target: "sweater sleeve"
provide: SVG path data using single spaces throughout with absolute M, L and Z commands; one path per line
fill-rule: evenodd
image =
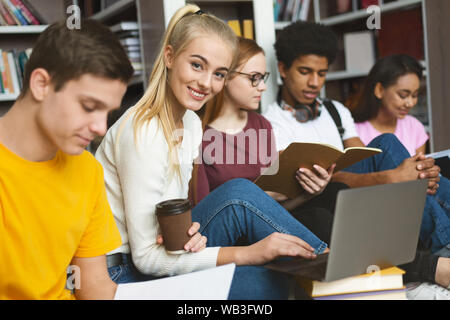
M 167 199 L 163 199 L 168 177 L 167 173 L 168 167 L 168 147 L 161 128 L 155 118 L 148 125 L 141 128 L 137 135 L 137 141 L 134 140 L 133 128 L 131 124 L 126 125 L 117 143 L 116 154 L 116 168 L 121 183 L 128 238 L 133 261 L 138 269 L 143 273 L 158 276 L 167 276 L 186 273 L 209 268 L 216 266 L 219 248 L 207 248 L 197 253 L 187 253 L 179 255 L 168 254 L 163 246 L 156 243 L 156 239 L 159 232 L 159 225 L 155 213 L 156 204 Z

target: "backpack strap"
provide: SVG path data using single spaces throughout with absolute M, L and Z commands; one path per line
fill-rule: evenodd
M 336 126 L 338 129 L 341 139 L 341 141 L 345 132 L 345 129 L 343 128 L 341 118 L 335 106 L 331 100 L 327 99 L 326 98 L 323 102 L 324 105 L 331 116 L 336 125 Z

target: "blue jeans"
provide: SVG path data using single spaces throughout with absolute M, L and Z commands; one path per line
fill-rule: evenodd
M 423 216 L 420 234 L 420 240 L 423 246 L 430 249 L 434 253 L 447 246 L 450 242 L 450 181 L 446 178 L 441 176 L 438 189 L 435 195 L 427 195 Z M 378 172 L 397 168 L 405 159 L 410 158 L 410 154 L 394 134 L 383 134 L 374 139 L 367 147 L 380 148 L 383 152 L 372 157 L 361 161 L 343 170 L 344 171 L 355 173 L 367 173 Z
M 317 254 L 321 254 L 327 248 L 327 244 L 322 241 L 293 217 L 279 204 L 253 183 L 246 179 L 235 179 L 229 181 L 217 188 L 201 201 L 192 211 L 192 220 L 200 223 L 202 229 L 198 231 L 208 239 L 207 243 L 208 247 L 219 247 L 233 246 L 240 238 L 245 237 L 250 244 L 254 243 L 265 238 L 274 232 L 286 233 L 297 236 L 312 246 Z M 230 290 L 229 299 L 245 299 L 264 300 L 287 299 L 292 278 L 284 274 L 267 269 L 262 266 L 237 266 L 235 272 Z M 132 263 L 129 255 L 125 255 L 124 264 L 117 266 L 108 269 L 111 279 L 117 283 L 137 282 L 158 279 L 155 277 L 141 274 Z
M 282 206 L 249 180 L 239 178 L 227 182 L 217 188 L 201 201 L 192 211 L 192 220 L 200 223 L 201 227 L 199 232 L 208 238 L 207 245 L 211 247 L 222 246 L 220 247 L 233 246 L 240 238 L 245 237 L 250 244 L 257 242 L 276 232 L 294 235 L 302 239 L 314 248 L 316 254 L 322 253 L 328 246 L 287 212 Z M 272 299 L 288 299 L 289 287 L 292 282 L 290 277 L 280 273 L 266 269 L 262 266 L 238 266 L 233 277 L 229 299 L 253 299 L 257 300 Z
M 135 282 L 139 282 L 157 279 L 159 278 L 153 276 L 140 273 L 133 263 L 130 254 L 122 254 L 122 264 L 108 268 L 108 272 L 110 277 L 115 283 L 119 284 Z

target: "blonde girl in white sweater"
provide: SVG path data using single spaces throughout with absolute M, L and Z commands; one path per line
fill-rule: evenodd
M 196 5 L 187 5 L 176 12 L 169 24 L 151 75 L 148 88 L 141 100 L 131 108 L 111 127 L 96 154 L 97 159 L 103 164 L 108 198 L 121 234 L 123 245 L 108 255 L 108 265 L 111 278 L 118 283 L 131 282 L 186 273 L 235 262 L 237 266 L 230 293 L 230 299 L 266 299 L 287 298 L 289 290 L 289 278 L 266 269 L 262 265 L 282 256 L 300 256 L 311 259 L 328 249 L 325 244 L 296 220 L 275 201 L 252 183 L 243 179 L 229 181 L 214 191 L 192 210 L 193 226 L 187 231 L 192 237 L 185 247 L 185 253 L 176 255 L 166 252 L 155 213 L 155 204 L 170 199 L 188 197 L 188 187 L 192 172 L 193 161 L 197 158 L 202 138 L 202 128 L 200 120 L 194 112 L 198 110 L 215 95 L 222 90 L 228 74 L 233 70 L 237 52 L 237 38 L 227 24 L 211 15 L 202 13 Z M 233 247 L 239 237 L 248 239 L 248 246 Z

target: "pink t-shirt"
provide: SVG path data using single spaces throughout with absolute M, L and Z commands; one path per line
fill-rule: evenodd
M 415 155 L 418 148 L 424 145 L 429 138 L 422 123 L 412 116 L 408 115 L 403 119 L 398 119 L 396 128 L 394 135 L 396 136 L 409 152 L 411 156 Z M 362 142 L 367 146 L 373 139 L 382 134 L 371 125 L 369 121 L 364 121 L 366 122 L 356 123 L 356 129 L 359 135 Z

